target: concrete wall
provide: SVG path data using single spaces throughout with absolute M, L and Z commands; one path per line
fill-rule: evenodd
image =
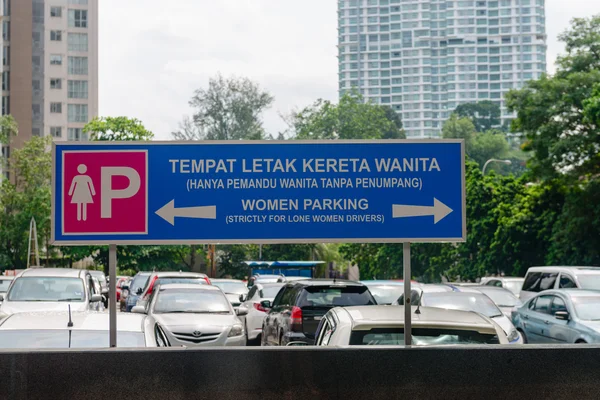
M 225 349 L 221 348 L 194 350 L 184 348 L 122 351 L 102 350 L 92 351 L 0 352 L 0 399 L 101 399 L 114 398 L 151 400 L 156 399 L 336 399 L 464 399 L 600 399 L 600 347 L 588 346 L 566 347 L 526 346 L 521 348 L 431 349 L 368 348 L 356 349 L 271 348 Z

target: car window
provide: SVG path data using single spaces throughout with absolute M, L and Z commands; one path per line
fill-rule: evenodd
M 553 316 L 556 312 L 561 311 L 567 311 L 567 308 L 565 303 L 563 299 L 557 296 L 556 295 L 553 299 L 551 307 L 551 313 Z
M 172 289 L 158 292 L 153 309 L 153 313 L 191 313 L 208 314 L 212 313 L 219 314 L 231 314 L 230 303 L 221 291 L 215 291 L 187 289 Z
M 253 286 L 248 293 L 247 298 L 248 300 L 253 299 L 258 290 L 257 286 Z
M 93 294 L 98 294 L 100 293 L 96 293 L 96 289 L 94 284 L 93 279 L 91 275 L 87 275 L 87 287 L 90 299 Z
M 369 285 L 369 290 L 373 296 L 376 300 L 378 304 L 391 304 L 399 298 L 403 294 L 404 286 L 402 285 Z
M 263 287 L 263 288 L 259 293 L 260 298 L 274 298 L 278 293 L 283 285 L 279 286 L 278 284 L 277 286 L 273 286 Z
M 313 307 L 351 306 L 366 305 L 374 305 L 377 303 L 366 286 L 308 286 L 302 293 L 298 302 L 298 306 L 302 308 Z
M 412 328 L 412 341 L 413 345 L 437 345 L 460 344 L 499 344 L 498 336 L 493 334 L 483 334 L 475 331 L 434 328 Z M 404 345 L 404 331 L 402 327 L 396 328 L 376 328 L 366 331 L 352 331 L 349 345 Z
M 316 338 L 315 345 L 319 346 L 324 345 L 323 342 L 323 338 L 326 331 L 330 329 L 330 325 L 329 320 L 328 318 L 324 318 L 322 321 L 321 326 L 317 329 L 318 333 L 317 340 Z
M 534 307 L 534 311 L 541 313 L 548 314 L 550 313 L 550 306 L 552 299 L 555 296 L 542 296 L 538 297 Z
M 148 282 L 150 276 L 151 275 L 147 274 L 142 275 L 138 274 L 134 278 L 131 283 L 130 288 L 130 293 L 135 294 L 137 294 L 138 289 L 143 288 L 145 287 L 147 282 Z
M 528 308 L 531 310 L 534 310 L 536 301 L 537 299 L 535 298 L 533 299 L 529 302 Z
M 274 299 L 273 303 L 273 307 L 276 307 L 280 305 L 283 297 L 287 291 L 291 290 L 290 289 L 286 287 L 283 287 L 278 293 Z
M 8 300 L 13 301 L 78 301 L 83 302 L 85 299 L 85 290 L 84 281 L 79 278 L 45 277 L 20 277 L 15 280 L 8 295 Z
M 296 295 L 297 293 L 297 289 L 292 287 L 290 287 L 289 289 L 288 287 L 282 299 L 280 305 L 285 305 L 283 306 L 291 305 L 295 304 Z
M 491 280 L 485 283 L 487 284 L 484 285 L 491 286 L 496 286 L 496 283 L 499 281 L 495 280 Z
M 572 278 L 567 275 L 563 273 L 562 272 L 559 283 L 559 288 L 577 288 L 576 284 Z
M 541 273 L 539 272 L 530 272 L 532 273 L 528 273 L 523 284 L 522 289 L 523 291 L 538 292 L 539 290 L 539 282 L 541 277 Z
M 541 279 L 539 287 L 539 291 L 547 290 L 550 289 L 554 288 L 558 273 L 543 273 L 541 277 Z

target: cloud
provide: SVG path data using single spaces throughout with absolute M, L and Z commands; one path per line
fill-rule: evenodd
M 169 2 L 154 0 L 100 0 L 100 115 L 124 115 L 138 118 L 161 139 L 170 139 L 170 132 L 175 129 L 183 116 L 193 112 L 187 104 L 195 89 L 206 86 L 209 78 L 216 74 L 245 76 L 254 80 L 276 97 L 275 105 L 264 116 L 265 127 L 269 133 L 275 134 L 287 127 L 278 115 L 307 105 L 319 98 L 335 100 L 337 96 L 337 2 L 333 0 L 278 1 L 267 0 L 176 0 Z M 551 71 L 553 62 L 561 48 L 555 37 L 567 28 L 571 18 L 600 13 L 600 2 L 588 0 L 570 0 L 568 8 L 559 0 L 546 0 L 547 26 L 549 38 L 548 66 Z

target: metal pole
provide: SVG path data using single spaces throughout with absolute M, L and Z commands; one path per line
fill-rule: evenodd
M 410 243 L 403 243 L 403 271 L 404 293 L 404 345 L 411 346 L 412 327 L 412 323 L 411 319 L 412 315 L 411 300 L 411 268 L 410 247 Z
M 262 244 L 259 244 L 259 261 L 262 261 Z
M 110 347 L 117 347 L 117 325 L 116 302 L 116 279 L 117 257 L 117 246 L 113 244 L 109 246 L 109 302 L 109 326 L 110 330 L 109 339 Z

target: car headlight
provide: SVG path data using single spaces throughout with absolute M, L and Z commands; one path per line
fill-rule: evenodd
M 518 340 L 520 336 L 517 330 L 515 329 L 514 329 L 509 333 L 508 337 L 508 341 L 511 343 Z
M 244 330 L 242 325 L 238 324 L 234 324 L 228 335 L 228 337 L 235 337 L 240 336 L 244 334 Z

